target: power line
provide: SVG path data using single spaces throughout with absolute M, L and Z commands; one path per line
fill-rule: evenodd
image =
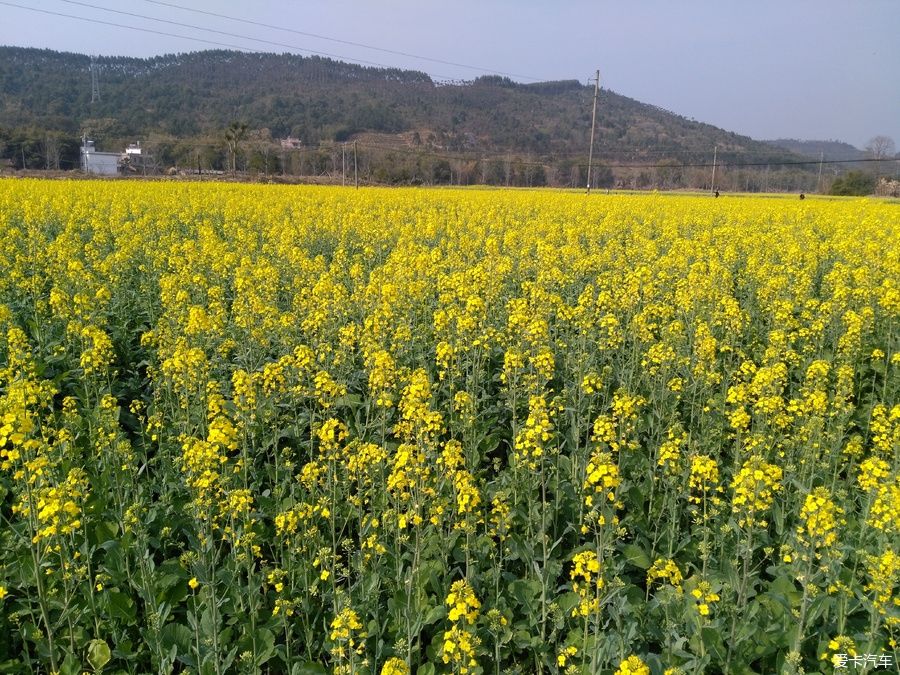
M 241 51 L 253 51 L 253 50 L 237 45 L 209 40 L 192 36 L 186 36 L 152 29 L 133 26 L 79 16 L 21 5 L 5 1 L 6 0 L 0 0 L 0 5 L 12 7 L 40 13 L 55 16 L 114 27 L 139 31 L 152 34 L 200 42 L 207 44 L 234 49 Z
M 148 20 L 189 29 L 203 31 L 224 36 L 246 40 L 293 50 L 339 60 L 354 62 L 360 64 L 382 68 L 395 69 L 395 66 L 367 60 L 351 58 L 336 54 L 309 49 L 286 43 L 208 28 L 176 21 L 152 17 L 136 13 L 113 9 L 75 0 L 60 0 L 65 3 L 136 18 Z M 436 74 L 437 77 L 444 79 L 453 79 L 446 76 Z M 82 17 L 71 17 L 93 21 Z M 135 28 L 125 26 L 120 27 Z
M 214 12 L 197 9 L 159 0 L 144 0 L 149 3 L 204 15 L 220 18 L 274 30 L 278 30 L 304 36 L 367 49 L 400 56 L 487 73 L 541 82 L 541 78 L 512 73 L 435 58 L 402 51 L 389 49 L 367 44 L 323 35 L 236 17 Z

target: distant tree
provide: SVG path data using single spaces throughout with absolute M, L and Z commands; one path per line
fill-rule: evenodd
M 652 180 L 651 175 L 648 171 L 640 171 L 635 179 L 635 186 L 642 189 L 648 187 L 652 184 Z
M 882 159 L 893 158 L 895 151 L 895 144 L 892 138 L 884 135 L 879 135 L 872 138 L 866 146 L 866 151 L 870 154 L 873 159 Z
M 658 162 L 657 171 L 659 186 L 663 188 L 676 187 L 681 184 L 682 174 L 682 170 L 681 163 L 674 159 L 670 158 L 666 158 Z
M 446 184 L 450 182 L 452 178 L 452 172 L 450 164 L 447 160 L 441 159 L 434 163 L 432 170 L 432 179 L 435 184 Z
M 861 171 L 850 171 L 845 176 L 839 177 L 832 183 L 831 192 L 832 195 L 852 196 L 863 196 L 873 194 L 876 184 L 876 177 L 869 173 Z
M 614 184 L 615 181 L 613 172 L 610 167 L 602 165 L 594 167 L 593 178 L 596 188 L 611 188 Z
M 44 168 L 48 170 L 60 170 L 60 163 L 63 151 L 64 135 L 60 133 L 47 131 L 41 142 L 41 150 L 44 160 Z
M 31 128 L 17 131 L 10 140 L 9 153 L 16 169 L 43 168 L 45 164 L 45 155 L 43 151 L 44 133 L 38 129 Z
M 525 184 L 529 187 L 542 187 L 547 185 L 547 176 L 544 166 L 536 164 L 526 166 L 524 180 L 525 178 Z
M 484 183 L 490 185 L 502 185 L 506 180 L 506 163 L 498 159 L 492 159 L 487 161 L 483 172 L 484 174 Z
M 265 174 L 267 179 L 270 172 L 277 162 L 275 159 L 275 153 L 278 146 L 272 138 L 272 134 L 268 128 L 250 131 L 249 134 L 249 140 L 253 155 L 251 163 L 252 168 Z
M 236 174 L 237 156 L 238 150 L 248 131 L 248 125 L 244 122 L 233 121 L 225 131 L 224 138 L 230 154 L 231 160 L 231 170 L 233 175 Z
M 893 159 L 896 149 L 893 139 L 885 135 L 877 135 L 870 140 L 866 147 L 866 151 L 870 154 L 871 158 L 877 160 Z M 875 164 L 876 177 L 880 175 L 883 164 L 877 161 Z

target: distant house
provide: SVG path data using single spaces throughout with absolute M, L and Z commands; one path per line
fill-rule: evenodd
M 289 150 L 300 149 L 302 146 L 302 142 L 300 139 L 289 136 L 288 137 L 280 141 L 282 151 L 283 150 Z
M 120 153 L 100 152 L 96 151 L 94 141 L 83 138 L 81 150 L 81 168 L 85 173 L 97 175 L 117 175 L 119 170 L 119 165 Z
M 129 144 L 126 148 L 126 152 L 125 150 L 126 155 L 134 155 L 141 156 L 142 152 L 140 144 L 140 140 L 134 144 Z

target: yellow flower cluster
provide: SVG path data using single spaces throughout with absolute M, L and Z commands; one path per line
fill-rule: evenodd
M 505 494 L 499 493 L 491 499 L 490 526 L 490 535 L 502 543 L 508 538 L 510 529 L 512 525 L 511 518 L 511 509 Z
M 654 582 L 667 583 L 673 587 L 680 591 L 683 580 L 683 575 L 674 561 L 670 559 L 660 558 L 652 564 L 647 573 L 647 584 L 649 588 Z
M 597 554 L 593 551 L 584 551 L 573 555 L 573 567 L 569 574 L 573 582 L 573 591 L 578 594 L 580 600 L 572 611 L 572 616 L 588 617 L 598 612 L 600 605 L 600 593 L 604 587 L 604 582 L 600 570 L 600 564 Z
M 845 635 L 839 635 L 828 641 L 828 651 L 822 654 L 820 659 L 829 663 L 836 668 L 846 663 L 847 656 L 851 658 L 857 656 L 857 646 L 853 639 Z
M 314 388 L 318 403 L 325 409 L 331 408 L 335 401 L 346 393 L 346 387 L 338 383 L 334 380 L 329 372 L 323 370 L 316 373 L 314 377 Z
M 870 426 L 871 439 L 874 451 L 886 456 L 890 456 L 900 448 L 900 404 L 894 405 L 889 412 L 884 404 L 878 404 L 873 408 Z
M 395 401 L 395 390 L 397 386 L 398 378 L 397 366 L 390 353 L 382 349 L 373 354 L 369 361 L 368 385 L 370 393 L 373 397 L 377 406 L 391 409 Z
M 863 490 L 870 491 L 875 491 L 886 482 L 890 474 L 890 465 L 883 459 L 874 455 L 861 462 L 857 479 L 860 486 Z
M 719 498 L 715 494 L 720 491 L 718 465 L 715 459 L 706 455 L 695 455 L 691 457 L 689 484 L 690 493 L 689 501 L 696 504 L 701 504 L 710 493 L 715 501 Z
M 399 405 L 400 415 L 400 420 L 395 427 L 395 431 L 398 435 L 411 441 L 430 442 L 443 431 L 443 418 L 440 413 L 431 409 L 432 388 L 425 370 L 420 368 L 411 373 L 409 382 L 403 390 Z
M 451 622 L 458 622 L 464 618 L 468 624 L 473 624 L 477 619 L 481 605 L 476 596 L 474 590 L 468 582 L 464 580 L 458 580 L 452 584 L 450 592 L 445 601 L 449 608 L 449 612 L 448 616 Z
M 667 438 L 660 446 L 657 465 L 663 468 L 665 472 L 671 475 L 679 473 L 680 469 L 679 463 L 681 456 L 681 451 L 687 442 L 687 435 L 680 425 L 674 425 L 667 430 Z
M 614 452 L 624 448 L 631 450 L 636 450 L 638 445 L 634 436 L 639 417 L 639 413 L 646 403 L 645 399 L 638 395 L 632 395 L 623 389 L 615 391 L 612 404 L 612 411 L 619 434 L 620 443 L 615 441 L 610 444 Z
M 95 326 L 90 325 L 82 328 L 80 332 L 80 336 L 84 346 L 80 359 L 80 364 L 86 375 L 92 374 L 103 370 L 111 364 L 114 358 L 114 349 L 113 344 L 106 332 Z
M 867 524 L 891 536 L 896 536 L 900 531 L 900 475 L 894 477 L 893 482 L 879 485 L 875 490 L 875 498 L 870 510 Z
M 710 583 L 706 581 L 700 581 L 695 588 L 692 589 L 690 593 L 694 600 L 695 606 L 700 616 L 705 617 L 709 616 L 711 611 L 711 605 L 721 599 L 718 593 L 714 592 Z
M 321 456 L 328 461 L 333 461 L 341 459 L 340 451 L 341 445 L 347 438 L 349 434 L 347 427 L 342 421 L 334 418 L 329 418 L 324 421 L 317 431 L 316 435 L 319 441 L 319 451 Z
M 472 632 L 459 625 L 453 625 L 450 629 L 444 632 L 442 641 L 441 656 L 443 662 L 450 665 L 454 673 L 466 674 L 479 665 L 475 657 L 475 651 L 480 642 Z
M 650 669 L 637 655 L 631 655 L 621 661 L 617 670 L 615 671 L 615 675 L 650 675 Z
M 584 393 L 590 395 L 599 392 L 603 385 L 602 379 L 597 373 L 591 372 L 584 376 L 581 383 L 581 388 Z
M 475 656 L 475 650 L 479 644 L 478 639 L 470 627 L 477 619 L 481 605 L 475 594 L 474 590 L 466 580 L 458 580 L 452 584 L 450 592 L 445 601 L 449 609 L 448 618 L 453 624 L 450 629 L 444 632 L 442 643 L 441 658 L 445 664 L 450 664 L 454 671 L 463 674 L 478 666 Z
M 738 517 L 739 527 L 767 527 L 768 523 L 766 515 L 771 507 L 776 492 L 780 490 L 783 473 L 782 468 L 767 462 L 760 456 L 754 455 L 744 463 L 738 474 L 734 477 L 731 486 L 733 492 L 732 501 L 732 510 Z
M 837 528 L 842 522 L 843 510 L 835 504 L 828 490 L 823 487 L 818 487 L 806 496 L 800 512 L 800 523 L 797 528 L 797 534 L 800 541 L 813 549 L 817 549 L 817 555 L 820 555 L 819 551 L 834 546 L 837 541 Z
M 887 549 L 880 555 L 869 556 L 867 563 L 867 572 L 869 580 L 864 587 L 864 591 L 872 594 L 872 602 L 877 612 L 883 616 L 891 612 L 889 623 L 896 627 L 900 627 L 900 619 L 897 614 L 900 609 L 900 595 L 895 595 L 895 589 L 900 581 L 900 554 L 891 549 Z
M 363 626 L 360 622 L 357 612 L 350 608 L 343 608 L 333 619 L 330 625 L 329 639 L 335 642 L 344 643 L 351 648 L 355 648 L 358 640 L 365 637 L 365 632 Z
M 563 668 L 566 666 L 568 659 L 574 657 L 578 652 L 577 646 L 569 645 L 562 649 L 557 656 L 557 663 L 558 667 Z
M 535 395 L 529 398 L 529 413 L 524 426 L 519 432 L 515 440 L 515 456 L 520 465 L 528 471 L 535 471 L 545 452 L 546 444 L 552 439 L 553 424 L 551 420 L 551 415 L 544 397 Z
M 34 543 L 60 535 L 69 535 L 82 527 L 82 505 L 88 494 L 88 477 L 82 468 L 72 468 L 64 480 L 58 485 L 39 488 L 34 498 L 34 511 L 28 499 L 24 499 L 13 509 L 24 517 L 35 515 L 37 527 L 32 539 Z
M 618 465 L 613 462 L 613 458 L 608 452 L 594 451 L 586 467 L 586 476 L 583 487 L 586 494 L 585 503 L 589 507 L 594 505 L 594 497 L 599 496 L 601 501 L 616 502 L 616 490 L 621 483 Z
M 384 663 L 380 672 L 380 675 L 410 675 L 410 669 L 406 662 L 396 657 L 391 657 Z

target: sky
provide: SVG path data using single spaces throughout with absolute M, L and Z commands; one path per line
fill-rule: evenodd
M 424 71 L 440 79 L 469 79 L 492 72 L 510 74 L 518 81 L 577 79 L 587 83 L 600 69 L 601 87 L 757 139 L 789 138 L 845 141 L 862 148 L 876 135 L 888 135 L 900 146 L 900 0 L 575 0 L 377 0 L 255 0 L 251 3 L 219 0 L 0 0 L 0 44 L 104 55 L 145 56 L 220 48 L 215 42 L 258 51 L 322 53 L 342 59 Z M 74 16 L 183 36 L 175 37 L 79 20 Z M 236 21 L 183 8 L 243 19 Z

